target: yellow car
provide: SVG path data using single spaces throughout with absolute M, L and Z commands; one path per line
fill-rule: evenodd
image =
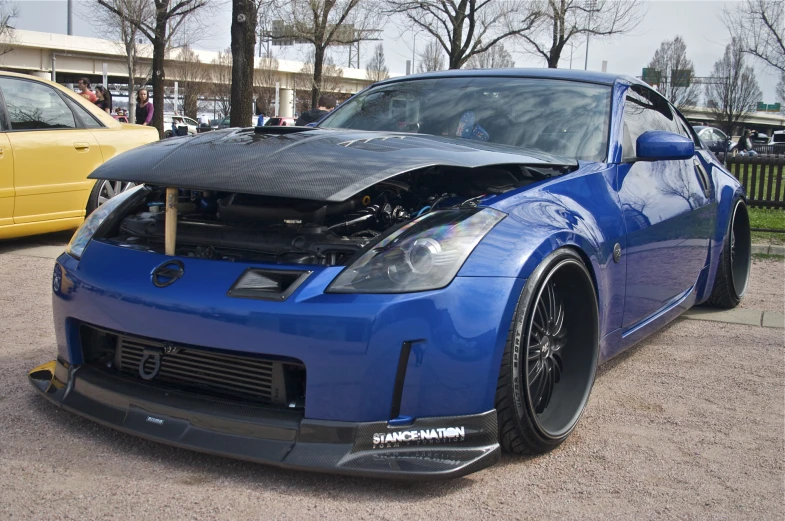
M 86 177 L 98 166 L 119 153 L 159 139 L 156 128 L 120 123 L 77 94 L 53 82 L 21 74 L 0 73 L 0 239 L 65 230 L 77 227 L 86 215 L 106 199 L 127 188 L 124 184 L 90 180 Z

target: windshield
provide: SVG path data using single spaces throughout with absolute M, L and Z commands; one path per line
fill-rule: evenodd
M 611 88 L 607 86 L 560 80 L 496 77 L 464 77 L 404 81 L 375 87 L 359 94 L 347 101 L 318 126 L 329 128 L 345 128 L 362 130 L 407 132 L 451 137 L 457 139 L 472 139 L 542 151 L 556 155 L 601 162 L 606 157 L 610 110 Z

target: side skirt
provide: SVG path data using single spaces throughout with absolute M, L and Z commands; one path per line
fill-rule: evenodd
M 696 284 L 686 291 L 674 297 L 659 310 L 623 331 L 618 329 L 601 340 L 600 363 L 603 363 L 631 347 L 671 322 L 694 305 L 696 297 Z

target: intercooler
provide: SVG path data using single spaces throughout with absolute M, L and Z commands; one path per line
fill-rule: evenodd
M 213 351 L 198 347 L 120 334 L 84 325 L 80 331 L 85 361 L 106 371 L 117 372 L 144 380 L 153 385 L 164 386 L 198 393 L 290 408 L 302 408 L 304 403 L 305 369 L 301 364 L 242 355 L 235 352 Z

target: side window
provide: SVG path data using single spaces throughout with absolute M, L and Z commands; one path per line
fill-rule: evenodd
M 624 110 L 623 160 L 627 161 L 636 158 L 635 148 L 638 137 L 647 131 L 660 130 L 681 134 L 683 133 L 667 103 L 657 95 L 637 86 L 633 86 L 628 90 Z
M 695 132 L 691 125 L 674 109 L 672 109 L 672 114 L 680 129 L 680 134 L 692 140 L 696 148 L 701 148 L 702 146 L 701 140 Z M 708 139 L 711 140 L 716 140 L 716 135 L 714 135 Z M 706 139 L 703 140 L 708 143 Z
M 77 128 L 73 113 L 60 96 L 50 87 L 36 82 L 10 78 L 0 78 L 0 88 L 4 95 L 11 130 L 71 129 Z
M 101 123 L 86 109 L 77 102 L 75 101 L 67 100 L 67 103 L 77 115 L 78 118 L 81 122 L 83 127 L 88 128 L 102 128 L 105 126 Z

